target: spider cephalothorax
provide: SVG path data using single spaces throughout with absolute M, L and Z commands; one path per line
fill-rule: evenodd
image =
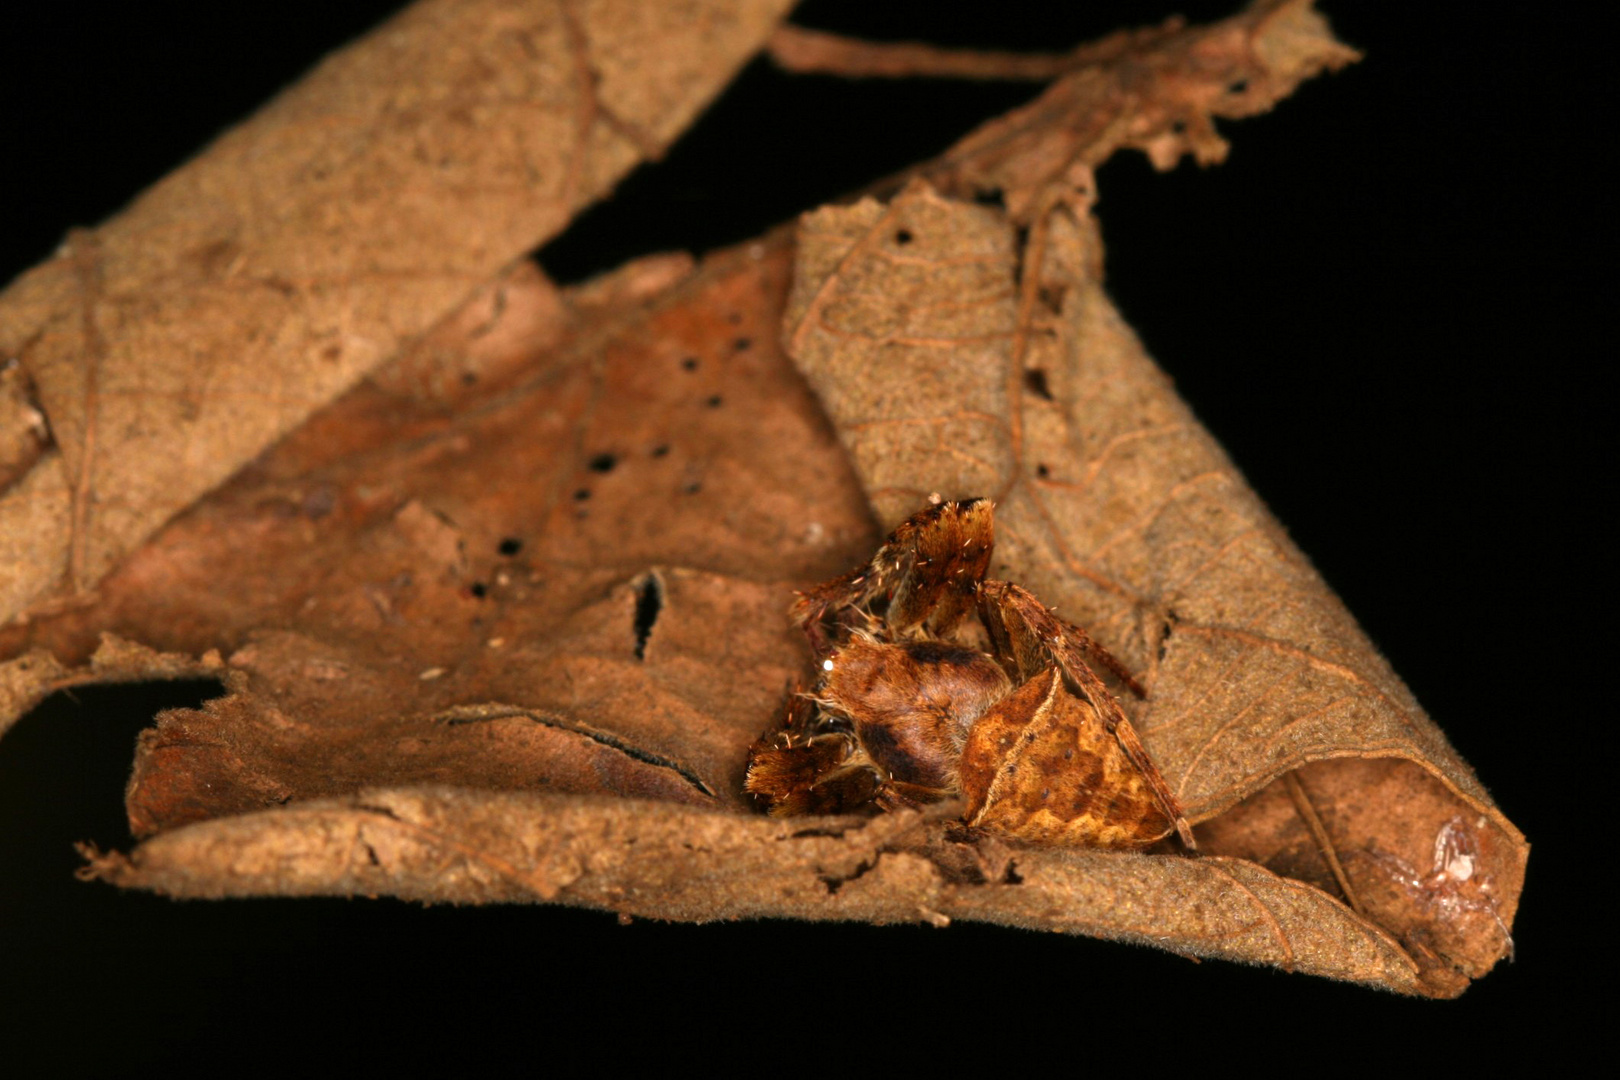
M 1079 628 L 1057 617 L 1028 591 L 1008 582 L 985 579 L 993 547 L 993 506 L 987 499 L 934 503 L 899 525 L 867 565 L 802 594 L 792 611 L 816 650 L 819 671 L 813 691 L 791 697 L 778 724 L 752 750 L 746 787 L 772 814 L 845 813 L 868 807 L 892 809 L 961 796 L 966 824 L 1034 842 L 1114 847 L 1144 847 L 1175 832 L 1192 848 L 1192 834 L 1178 804 L 1116 701 L 1087 659 L 1107 669 L 1136 695 L 1143 691 L 1120 663 Z

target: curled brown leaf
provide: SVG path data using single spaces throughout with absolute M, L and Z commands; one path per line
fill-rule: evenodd
M 393 895 L 429 901 L 542 901 L 691 921 L 758 916 L 944 923 L 964 919 L 1134 940 L 1435 995 L 1454 995 L 1504 953 L 1524 869 L 1524 843 L 1171 390 L 1103 295 L 1089 169 L 1119 147 L 1218 158 L 1210 118 L 1265 108 L 1307 76 L 1350 59 L 1308 4 L 1267 2 L 1212 28 L 1165 27 L 1092 52 L 1038 101 L 970 137 L 895 198 L 815 211 L 800 227 L 703 260 L 657 256 L 587 285 L 560 291 L 527 265 L 463 264 L 456 296 L 418 302 L 421 331 L 470 292 L 461 309 L 385 367 L 297 387 L 298 407 L 275 415 L 283 439 L 137 547 L 150 529 L 259 452 L 261 439 L 162 514 L 105 543 L 72 528 L 86 430 L 68 428 L 7 495 L 41 527 L 2 534 L 26 558 L 99 576 L 104 553 L 129 553 L 90 593 L 0 630 L 1 725 L 59 686 L 98 679 L 206 673 L 228 692 L 199 710 L 169 712 L 143 737 L 128 798 L 137 848 L 92 858 L 90 875 L 174 895 Z M 887 526 L 933 491 L 998 498 L 1004 567 L 1146 676 L 1151 696 L 1131 717 L 1192 816 L 1209 859 L 1026 849 L 963 841 L 940 814 L 784 823 L 751 816 L 740 792 L 745 753 L 807 659 L 784 614 L 790 592 L 860 563 Z M 108 358 L 126 349 L 124 323 L 62 323 L 65 343 L 101 338 Z M 657 124 L 621 131 L 603 118 L 602 140 L 650 151 L 674 134 Z M 75 264 L 72 298 L 120 265 L 100 256 Z M 601 101 L 624 117 L 654 88 L 611 94 L 605 69 Z M 623 54 L 645 57 L 665 43 L 643 34 Z M 963 198 L 1000 189 L 1006 211 Z

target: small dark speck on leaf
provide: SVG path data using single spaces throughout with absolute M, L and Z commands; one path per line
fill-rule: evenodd
M 477 381 L 477 374 L 470 372 L 463 372 L 461 376 L 461 381 L 463 385 L 468 386 L 474 385 Z
M 682 486 L 681 491 L 685 494 L 697 494 L 701 489 L 701 482 L 693 481 Z
M 748 350 L 752 345 L 752 339 L 748 337 L 739 337 L 733 342 L 734 350 L 739 352 Z
M 667 444 L 660 444 L 653 447 L 650 452 L 652 456 L 656 458 L 666 456 L 670 451 L 670 446 Z
M 706 399 L 706 405 L 711 408 L 719 408 L 723 400 L 720 395 L 713 395 Z
M 524 542 L 519 538 L 515 537 L 507 537 L 500 541 L 497 548 L 499 554 L 503 556 L 509 557 L 517 555 L 521 550 Z
M 915 238 L 909 229 L 898 229 L 894 235 L 894 242 L 899 245 L 905 245 L 910 243 Z
M 617 457 L 611 453 L 600 453 L 591 457 L 587 463 L 589 469 L 599 473 L 606 473 L 612 471 L 618 463 Z
M 1045 463 L 1038 463 L 1036 467 L 1036 474 L 1038 478 L 1045 479 L 1050 477 L 1050 469 Z
M 589 499 L 591 495 L 590 489 L 586 488 L 577 489 L 573 494 L 573 498 L 577 501 L 584 501 Z
M 307 494 L 303 501 L 303 513 L 312 520 L 318 520 L 330 514 L 336 505 L 336 495 L 332 488 L 323 486 Z
M 1054 397 L 1045 370 L 1040 367 L 1026 369 L 1024 376 L 1025 387 L 1032 393 L 1046 401 L 1053 401 Z
M 476 598 L 482 599 L 487 596 L 488 590 L 487 585 L 482 582 L 473 582 L 469 587 L 469 592 Z
M 699 364 L 698 358 L 689 356 L 681 360 L 680 365 L 685 371 L 695 371 Z

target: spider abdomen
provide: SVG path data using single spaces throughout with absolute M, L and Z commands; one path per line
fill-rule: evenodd
M 815 697 L 824 707 L 851 720 L 856 737 L 875 764 L 900 783 L 938 790 L 942 794 L 957 790 L 957 765 L 972 724 L 1012 689 L 1007 676 L 994 660 L 975 649 L 929 640 L 892 644 L 857 635 L 828 658 Z

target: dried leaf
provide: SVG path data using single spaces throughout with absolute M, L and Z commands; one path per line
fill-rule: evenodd
M 710 0 L 678 7 L 612 0 L 588 3 L 424 0 L 338 53 L 98 229 L 74 234 L 53 259 L 22 276 L 0 295 L 0 355 L 20 357 L 55 440 L 0 505 L 0 621 L 47 602 L 79 602 L 109 569 L 168 520 L 437 322 L 496 272 L 549 238 L 639 162 L 659 155 L 762 42 L 790 0 Z
M 142 737 L 128 797 L 140 844 L 128 855 L 92 853 L 88 875 L 175 895 L 391 895 L 438 902 L 544 901 L 693 921 L 767 915 L 886 922 L 966 919 L 1148 942 L 1190 955 L 1231 957 L 1440 997 L 1457 993 L 1505 950 L 1528 849 L 1172 391 L 1104 297 L 1087 170 L 1119 146 L 1213 155 L 1208 116 L 1263 108 L 1308 75 L 1351 58 L 1306 4 L 1269 2 L 1209 29 L 1148 31 L 1096 52 L 1034 104 L 970 137 L 887 204 L 870 200 L 808 214 L 800 228 L 704 260 L 657 256 L 575 289 L 558 290 L 523 265 L 487 283 L 448 320 L 137 547 L 82 601 L 0 629 L 0 730 L 56 686 L 99 678 L 211 673 L 228 692 L 202 709 L 168 712 Z M 998 499 L 998 574 L 1022 581 L 1144 675 L 1151 695 L 1130 717 L 1198 826 L 1201 857 L 1005 847 L 946 827 L 961 805 L 868 818 L 765 819 L 741 795 L 745 756 L 809 657 L 785 615 L 789 593 L 865 560 L 881 533 L 931 491 Z M 73 485 L 61 455 L 46 454 L 8 494 L 60 508 Z M 69 512 L 53 531 L 6 536 L 67 559 Z M 990 186 L 1004 192 L 1006 211 L 962 199 Z
M 806 215 L 786 332 L 790 351 L 836 424 L 883 526 L 895 525 L 932 492 L 951 498 L 991 494 L 999 504 L 996 574 L 1024 582 L 1146 677 L 1152 696 L 1134 720 L 1192 821 L 1206 821 L 1306 765 L 1314 813 L 1332 824 L 1322 861 L 1343 867 L 1333 847 L 1354 850 L 1358 873 L 1388 883 L 1390 860 L 1437 873 L 1424 854 L 1448 821 L 1462 814 L 1481 853 L 1465 874 L 1475 918 L 1435 919 L 1419 952 L 1433 990 L 1454 993 L 1504 955 L 1528 847 L 1472 774 L 1181 402 L 1112 307 L 1101 286 L 1101 242 L 1089 212 L 1089 186 L 1009 201 L 1008 211 L 945 199 L 925 184 L 915 184 L 887 206 L 872 200 Z M 1339 55 L 1329 41 L 1313 53 L 1273 11 L 1267 19 L 1197 34 L 1193 45 L 1171 39 L 1164 56 L 1198 48 L 1214 89 L 1240 74 L 1247 94 L 1264 96 Z M 1245 822 L 1260 810 L 1247 805 L 1224 821 L 1215 850 L 1298 864 L 1299 836 L 1258 838 Z M 1106 68 L 1080 81 L 1064 108 L 1088 116 L 1129 115 L 1123 103 L 1166 96 L 1123 86 Z M 1373 799 L 1342 778 L 1358 768 L 1332 759 L 1393 759 L 1395 798 Z M 1409 909 L 1432 901 L 1385 886 L 1383 908 L 1361 900 L 1378 925 L 1412 925 Z M 1155 105 L 1132 131 L 1150 147 L 1161 145 L 1150 127 L 1176 111 Z M 1204 86 L 1185 78 L 1168 81 L 1185 101 L 1205 100 Z M 988 140 L 980 132 L 946 157 L 969 161 Z M 1000 121 L 1029 144 L 1051 143 L 1052 135 Z M 1337 893 L 1346 888 L 1319 867 L 1305 877 Z M 1070 145 L 1069 160 L 1089 166 L 1091 147 Z M 1121 142 L 1105 124 L 1097 136 L 1107 149 Z M 1021 244 L 1014 218 L 1030 214 L 1027 238 Z M 1274 78 L 1264 63 L 1286 56 L 1286 69 Z M 1265 35 L 1281 31 L 1287 40 L 1273 48 Z
M 206 817 L 384 784 L 456 781 L 470 786 L 653 795 L 738 808 L 747 747 L 808 655 L 783 613 L 794 582 L 827 574 L 871 537 L 862 502 L 830 432 L 774 342 L 789 255 L 786 235 L 712 264 L 649 309 L 638 304 L 645 265 L 558 297 L 538 276 L 518 273 L 504 283 L 499 324 L 452 363 L 440 347 L 416 352 L 386 378 L 364 385 L 163 532 L 104 581 L 99 605 L 11 629 L 7 652 L 16 653 L 23 635 L 63 656 L 87 655 L 102 627 L 179 652 L 228 648 L 233 695 L 200 714 L 171 714 L 143 740 L 130 793 L 132 821 L 141 835 Z M 559 343 L 513 388 L 444 413 L 439 393 L 406 399 L 387 387 L 424 385 L 406 369 L 498 370 L 513 344 L 549 334 Z M 55 686 L 42 677 L 17 709 Z M 770 456 L 750 451 L 777 439 L 788 449 Z M 547 311 L 563 312 L 542 334 Z
M 820 819 L 820 823 L 718 814 L 665 803 L 419 788 L 405 791 L 382 789 L 174 830 L 141 845 L 130 855 L 90 853 L 89 876 L 178 896 L 393 895 L 429 902 L 565 902 L 665 919 L 708 921 L 765 916 L 944 925 L 957 918 L 1134 941 L 1201 956 L 1238 956 L 1312 974 L 1369 981 L 1410 993 L 1422 993 L 1415 966 L 1395 941 L 1320 892 L 1238 859 L 1156 859 L 1117 852 L 1022 849 L 1016 858 L 1017 885 L 946 872 L 954 864 L 972 864 L 971 852 L 949 851 L 914 811 L 866 821 Z

